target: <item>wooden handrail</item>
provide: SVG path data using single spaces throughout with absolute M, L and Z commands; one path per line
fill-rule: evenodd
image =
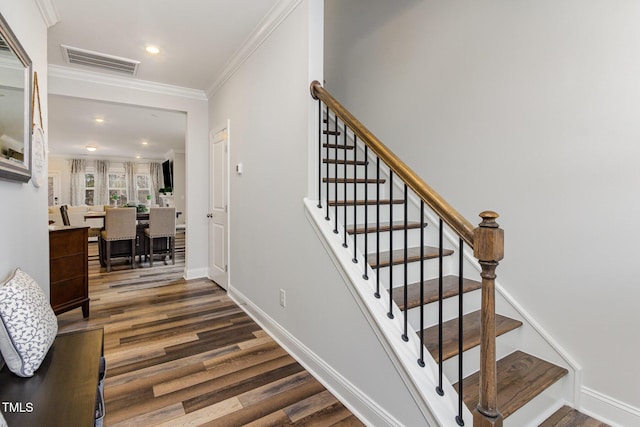
M 458 212 L 432 188 L 427 184 L 408 166 L 391 151 L 357 119 L 322 87 L 318 81 L 313 81 L 310 88 L 312 97 L 323 101 L 385 164 L 413 190 L 415 194 L 419 197 L 452 229 L 471 247 L 474 248 L 474 228 L 471 223 Z

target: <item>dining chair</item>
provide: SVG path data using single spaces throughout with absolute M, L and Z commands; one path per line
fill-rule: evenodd
M 115 241 L 130 240 L 131 244 L 131 262 L 132 268 L 135 268 L 136 241 L 136 208 L 115 208 L 105 210 L 105 215 L 104 230 L 101 231 L 101 238 L 105 241 L 106 247 L 106 251 L 105 256 L 107 268 L 107 272 L 111 272 L 111 243 Z
M 149 227 L 144 230 L 147 250 L 150 260 L 150 266 L 153 267 L 154 245 L 154 239 L 161 238 L 168 239 L 168 248 L 162 252 L 169 253 L 172 260 L 172 264 L 175 264 L 175 224 L 176 218 L 175 211 L 175 207 L 158 207 L 149 209 Z
M 71 226 L 70 221 L 68 213 L 68 209 L 67 205 L 62 205 L 61 207 L 60 205 L 61 218 L 62 216 L 63 225 L 67 226 Z

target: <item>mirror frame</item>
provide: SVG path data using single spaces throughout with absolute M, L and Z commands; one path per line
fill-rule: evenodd
M 9 26 L 4 17 L 0 13 L 0 33 L 15 55 L 23 65 L 24 69 L 24 109 L 23 113 L 24 123 L 24 159 L 22 164 L 17 163 L 15 164 L 0 160 L 0 179 L 23 182 L 27 182 L 31 179 L 32 165 L 32 152 L 31 148 L 32 134 L 32 127 L 33 123 L 31 107 L 32 81 L 32 61 Z

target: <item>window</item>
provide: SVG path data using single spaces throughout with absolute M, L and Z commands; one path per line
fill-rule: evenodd
M 126 182 L 126 177 L 124 173 L 109 173 L 108 185 L 109 193 L 109 200 L 113 200 L 114 196 L 118 196 L 118 205 L 123 205 L 127 203 L 128 198 Z
M 93 173 L 85 173 L 85 204 L 92 206 L 94 205 L 95 195 L 95 177 Z
M 137 199 L 139 204 L 145 204 L 147 200 L 147 196 L 151 194 L 150 187 L 150 175 L 137 174 L 135 178 L 136 179 L 136 183 Z
M 117 200 L 116 204 L 120 206 L 132 203 L 145 204 L 147 201 L 147 196 L 151 194 L 151 178 L 147 168 L 136 165 L 134 177 L 128 177 L 123 167 L 116 163 L 110 165 L 106 178 L 106 185 L 108 193 L 108 204 L 113 205 L 115 196 L 117 196 Z M 93 166 L 88 166 L 85 172 L 85 205 L 94 205 L 107 195 L 97 192 L 105 190 L 100 181 L 100 177 Z M 96 184 L 96 178 L 99 180 Z

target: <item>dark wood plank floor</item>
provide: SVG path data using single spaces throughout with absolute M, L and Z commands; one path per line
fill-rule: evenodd
M 96 243 L 90 243 L 89 277 L 91 304 L 91 314 L 89 320 L 83 320 L 80 308 L 58 316 L 60 332 L 102 326 L 105 332 L 105 353 L 108 368 L 105 386 L 106 412 L 105 426 L 273 426 L 296 425 L 331 426 L 359 426 L 364 425 L 276 343 L 236 305 L 227 297 L 226 292 L 207 279 L 185 281 L 182 277 L 184 266 L 184 234 L 177 239 L 176 266 L 154 261 L 154 268 L 145 263 L 136 269 L 130 269 L 124 262 L 112 266 L 112 273 L 107 273 L 99 267 Z

